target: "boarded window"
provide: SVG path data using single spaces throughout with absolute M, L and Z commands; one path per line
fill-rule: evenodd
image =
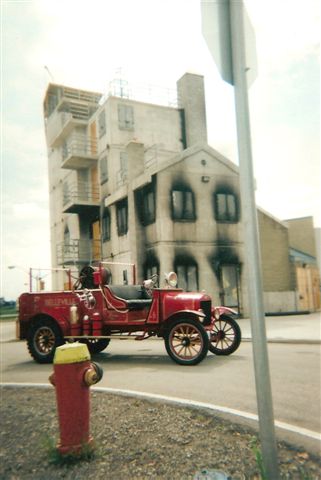
M 122 129 L 129 130 L 133 130 L 134 128 L 134 111 L 133 107 L 129 105 L 119 104 L 118 107 L 118 120 L 119 128 Z
M 99 138 L 106 134 L 106 117 L 105 110 L 103 110 L 99 115 L 98 120 Z

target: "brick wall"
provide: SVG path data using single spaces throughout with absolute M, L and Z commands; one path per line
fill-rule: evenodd
M 286 226 L 269 215 L 258 209 L 258 217 L 262 265 L 263 287 L 265 292 L 275 292 L 288 291 L 294 288 L 291 279 L 291 275 L 289 259 L 289 247 L 288 230 Z

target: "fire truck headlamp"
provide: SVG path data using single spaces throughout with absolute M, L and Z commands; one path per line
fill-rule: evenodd
M 177 276 L 175 272 L 171 272 L 165 275 L 165 277 L 166 281 L 170 287 L 175 288 L 177 285 Z

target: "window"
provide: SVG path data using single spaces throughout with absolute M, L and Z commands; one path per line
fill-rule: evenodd
M 219 222 L 234 223 L 238 222 L 238 212 L 236 198 L 234 194 L 230 193 L 216 193 L 214 196 L 214 201 L 215 219 Z
M 121 236 L 126 234 L 128 230 L 128 202 L 127 198 L 125 198 L 117 203 L 116 205 L 117 225 L 118 235 Z
M 63 141 L 62 148 L 62 156 L 63 162 L 69 155 L 69 149 L 68 145 L 66 141 Z
M 145 270 L 145 277 L 146 279 L 150 279 L 153 275 L 159 275 L 159 266 L 156 264 L 147 264 Z
M 68 182 L 66 180 L 63 184 L 63 204 L 64 206 L 69 202 L 71 201 L 71 195 Z
M 173 220 L 180 221 L 194 221 L 196 217 L 195 210 L 195 206 L 194 195 L 192 191 L 188 189 L 172 189 L 172 216 Z
M 143 221 L 145 225 L 155 222 L 155 194 L 154 190 L 150 189 L 147 189 L 143 196 Z
M 106 134 L 106 119 L 105 110 L 103 110 L 99 115 L 98 120 L 99 138 Z
M 155 222 L 156 216 L 156 212 L 155 189 L 155 181 L 152 183 L 141 189 L 137 191 L 136 202 L 136 206 L 140 220 L 142 225 L 148 225 Z
M 111 234 L 110 228 L 111 224 L 110 213 L 109 209 L 106 208 L 104 211 L 102 218 L 101 225 L 102 235 L 102 239 L 103 241 L 107 241 L 110 240 Z
M 105 156 L 101 158 L 99 163 L 100 171 L 100 183 L 101 185 L 108 181 L 108 169 L 107 156 Z
M 125 175 L 127 178 L 128 166 L 128 156 L 127 152 L 120 152 L 120 170 L 124 176 Z
M 118 121 L 119 127 L 120 129 L 133 130 L 134 128 L 134 111 L 132 106 L 120 104 L 118 106 Z
M 66 226 L 64 232 L 64 244 L 65 246 L 70 244 L 70 232 L 68 226 Z
M 175 264 L 175 270 L 177 274 L 178 278 L 178 287 L 186 291 L 198 291 L 198 268 L 196 262 L 187 263 L 179 261 Z

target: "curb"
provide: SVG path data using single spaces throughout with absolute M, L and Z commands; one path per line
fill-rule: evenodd
M 155 401 L 161 401 L 170 404 L 199 409 L 209 412 L 217 412 L 222 414 L 226 414 L 231 416 L 253 421 L 257 424 L 259 420 L 258 415 L 230 408 L 212 404 L 184 399 L 157 394 L 105 387 L 91 387 L 91 391 L 98 392 L 107 393 L 130 397 Z M 321 434 L 311 430 L 299 427 L 283 422 L 275 420 L 274 425 L 278 428 L 289 433 L 294 433 L 312 440 L 317 441 L 321 444 Z M 25 388 L 30 387 L 47 389 L 48 388 L 52 388 L 52 384 L 36 383 L 4 383 L 0 382 L 0 387 L 19 388 Z
M 321 345 L 321 340 L 301 339 L 295 339 L 275 338 L 269 338 L 271 339 L 267 339 L 267 343 L 271 343 L 290 344 L 302 344 Z M 242 338 L 242 342 L 252 342 L 252 338 L 250 337 L 244 337 L 246 338 Z

